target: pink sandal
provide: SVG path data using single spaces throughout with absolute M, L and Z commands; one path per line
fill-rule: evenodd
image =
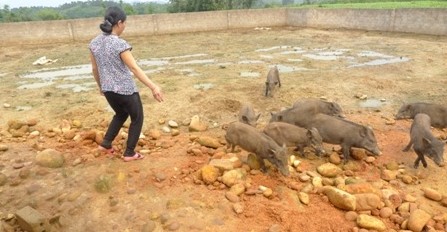
M 126 163 L 127 162 L 137 160 L 143 159 L 145 157 L 139 153 L 135 153 L 135 155 L 133 156 L 124 156 L 123 159 Z

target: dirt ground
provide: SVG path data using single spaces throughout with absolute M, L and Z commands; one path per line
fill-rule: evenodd
M 447 210 L 438 203 L 422 197 L 422 188 L 430 187 L 447 196 L 447 167 L 438 167 L 429 159 L 427 168 L 414 169 L 412 165 L 416 157 L 414 152 L 401 152 L 409 140 L 410 120 L 393 121 L 394 115 L 403 103 L 421 101 L 445 104 L 447 80 L 447 37 L 364 31 L 324 30 L 288 28 L 257 28 L 242 30 L 165 35 L 131 38 L 124 37 L 133 47 L 133 53 L 143 69 L 162 87 L 165 97 L 164 103 L 156 103 L 149 90 L 139 84 L 145 112 L 144 133 L 147 137 L 141 139 L 137 150 L 144 150 L 147 154 L 144 160 L 126 163 L 119 159 L 95 155 L 96 144 L 91 141 L 74 141 L 54 132 L 65 121 L 83 123 L 73 132 L 80 134 L 90 131 L 105 132 L 107 123 L 113 115 L 104 99 L 98 92 L 89 70 L 88 41 L 64 44 L 26 45 L 9 45 L 0 47 L 0 132 L 0 144 L 8 149 L 0 152 L 0 173 L 7 177 L 6 183 L 0 186 L 0 216 L 5 231 L 12 231 L 16 225 L 11 214 L 28 205 L 50 218 L 56 231 L 153 231 L 175 230 L 183 231 L 351 231 L 357 224 L 345 218 L 346 212 L 333 206 L 325 196 L 314 191 L 309 193 L 310 202 L 307 206 L 297 201 L 295 187 L 302 188 L 307 184 L 298 180 L 296 171 L 289 177 L 283 177 L 273 168 L 267 174 L 251 171 L 245 184 L 250 189 L 257 189 L 260 185 L 273 189 L 273 195 L 268 198 L 260 194 L 242 194 L 237 205 L 243 209 L 241 213 L 235 213 L 234 205 L 224 197 L 228 188 L 218 182 L 207 186 L 196 179 L 196 172 L 213 158 L 230 156 L 223 146 L 217 149 L 199 147 L 192 138 L 206 135 L 223 141 L 224 131 L 222 126 L 235 120 L 242 103 L 249 101 L 261 115 L 257 128 L 261 130 L 269 121 L 270 113 L 292 105 L 295 100 L 310 97 L 321 98 L 337 102 L 343 109 L 347 119 L 373 128 L 382 154 L 371 164 L 356 160 L 349 160 L 362 168 L 354 172 L 354 176 L 372 182 L 381 182 L 380 169 L 394 160 L 409 173 L 419 178 L 418 183 L 406 184 L 398 181 L 393 188 L 417 196 L 419 203 L 434 215 Z M 35 163 L 36 152 L 52 147 L 63 153 L 66 162 L 62 168 L 44 168 Z M 282 86 L 275 91 L 273 97 L 264 97 L 264 84 L 268 69 L 274 65 L 279 67 Z M 15 137 L 8 132 L 10 120 L 38 121 L 24 136 Z M 156 140 L 149 139 L 149 131 L 154 130 L 162 131 L 170 119 L 179 124 L 179 135 L 164 133 Z M 315 171 L 317 166 L 328 161 L 328 157 L 316 158 L 311 156 L 301 159 L 301 171 Z M 202 132 L 189 132 L 185 125 L 196 114 L 209 128 Z M 40 66 L 31 64 L 42 56 L 58 61 Z M 120 136 L 113 145 L 122 153 L 124 136 Z M 400 229 L 387 219 L 383 219 L 389 229 Z M 446 138 L 447 132 L 433 129 L 434 134 Z M 99 183 L 107 183 L 107 191 L 98 191 Z M 338 149 L 336 145 L 324 144 L 327 150 Z M 31 130 L 40 131 L 38 136 L 30 136 Z M 241 151 L 235 155 L 241 158 L 247 152 Z M 81 92 L 75 87 L 84 87 Z

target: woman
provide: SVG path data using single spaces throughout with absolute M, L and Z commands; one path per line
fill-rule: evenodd
M 160 87 L 151 81 L 138 65 L 135 60 L 131 52 L 132 47 L 124 40 L 119 37 L 126 27 L 126 15 L 122 9 L 118 7 L 109 7 L 105 14 L 104 22 L 100 24 L 100 28 L 103 32 L 91 41 L 89 47 L 93 75 L 98 85 L 101 94 L 105 96 L 109 104 L 115 113 L 102 142 L 98 149 L 113 155 L 112 143 L 122 126 L 129 116 L 131 119 L 126 148 L 123 155 L 123 161 L 131 161 L 144 158 L 144 156 L 134 151 L 141 132 L 144 118 L 142 105 L 139 93 L 135 82 L 132 77 L 132 73 L 140 81 L 146 86 L 151 89 L 153 96 L 159 102 L 163 102 L 163 96 Z

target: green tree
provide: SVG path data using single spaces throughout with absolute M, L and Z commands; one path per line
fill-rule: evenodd
M 127 15 L 135 15 L 136 13 L 136 12 L 132 6 L 133 5 L 127 4 L 122 4 L 122 6 L 121 4 L 122 8 L 126 14 Z
M 37 13 L 37 17 L 41 20 L 59 20 L 65 18 L 55 10 L 53 9 L 46 8 L 41 10 Z

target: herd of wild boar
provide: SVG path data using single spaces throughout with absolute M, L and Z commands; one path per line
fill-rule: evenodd
M 304 147 L 309 147 L 315 150 L 317 155 L 324 154 L 323 143 L 340 145 L 345 164 L 349 158 L 351 148 L 361 148 L 375 155 L 381 155 L 373 130 L 369 127 L 348 120 L 343 116 L 343 111 L 339 104 L 318 99 L 309 98 L 296 101 L 293 106 L 276 113 L 271 113 L 270 123 L 260 132 L 255 126 L 260 114 L 256 114 L 251 104 L 243 104 L 239 113 L 239 121 L 231 123 L 227 129 L 225 137 L 228 148 L 238 146 L 247 151 L 256 154 L 260 161 L 262 170 L 265 171 L 264 158 L 271 163 L 285 176 L 289 175 L 287 147 L 295 147 L 302 154 Z M 417 156 L 413 168 L 418 168 L 420 162 L 427 168 L 425 157 L 431 158 L 438 166 L 443 166 L 444 142 L 436 138 L 431 131 L 431 127 L 442 128 L 447 127 L 447 106 L 429 103 L 410 103 L 402 106 L 396 115 L 396 119 L 413 119 L 410 131 L 410 142 L 402 151 L 408 151 L 412 146 Z M 275 66 L 269 72 L 267 76 L 265 96 L 271 96 L 276 85 L 281 86 L 277 67 Z

